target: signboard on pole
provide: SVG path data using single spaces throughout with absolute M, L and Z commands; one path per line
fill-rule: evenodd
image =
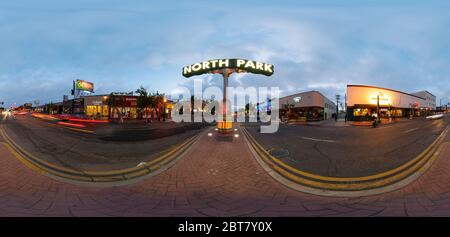
M 222 73 L 221 70 L 224 69 L 231 69 L 235 72 L 239 73 L 243 72 L 247 72 L 256 74 L 260 74 L 268 76 L 272 75 L 274 71 L 274 66 L 271 64 L 255 61 L 243 59 L 215 59 L 197 63 L 183 67 L 182 71 L 183 77 L 190 77 L 195 75 L 199 75 L 207 73 Z
M 223 88 L 222 111 L 223 115 L 222 119 L 218 121 L 217 126 L 219 131 L 225 133 L 230 132 L 233 126 L 233 121 L 231 117 L 227 116 L 228 112 L 227 105 L 227 94 L 228 80 L 229 76 L 233 73 L 248 73 L 261 74 L 267 76 L 271 76 L 274 72 L 274 66 L 271 64 L 255 61 L 243 59 L 214 59 L 212 60 L 205 61 L 183 67 L 182 71 L 182 75 L 187 78 L 192 76 L 199 75 L 207 73 L 220 74 L 223 76 Z M 271 106 L 267 104 L 266 106 Z

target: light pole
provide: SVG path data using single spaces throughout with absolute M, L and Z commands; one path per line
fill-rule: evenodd
M 344 120 L 345 118 L 345 124 L 347 121 L 347 98 L 346 94 L 344 94 L 345 98 L 343 99 L 345 100 L 344 103 L 345 109 L 344 107 L 345 115 Z
M 377 94 L 377 118 L 379 115 L 379 94 Z
M 218 128 L 220 132 L 228 132 L 232 130 L 232 120 L 229 118 L 227 118 L 228 112 L 227 95 L 228 79 L 230 75 L 237 70 L 225 68 L 221 69 L 219 73 L 222 75 L 223 79 L 223 94 L 222 107 L 222 111 L 223 115 L 221 120 L 218 121 Z
M 336 112 L 335 121 L 337 121 L 339 112 L 339 103 L 340 95 L 338 95 L 340 94 L 336 95 Z
M 227 129 L 230 127 L 228 126 L 227 125 L 227 91 L 229 74 L 227 69 L 223 69 L 222 73 L 223 77 L 223 122 L 225 123 L 224 128 Z
M 166 104 L 167 100 L 164 96 L 163 103 L 163 121 L 166 121 Z
M 377 95 L 377 119 L 376 117 L 378 124 L 381 120 L 380 111 L 380 107 L 379 100 L 380 96 L 384 96 L 383 95 L 380 91 Z

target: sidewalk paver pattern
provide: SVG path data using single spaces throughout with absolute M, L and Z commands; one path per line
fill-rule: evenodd
M 397 191 L 368 197 L 346 198 L 321 197 L 303 193 L 289 189 L 271 178 L 259 165 L 253 157 L 242 135 L 232 142 L 219 141 L 204 134 L 196 144 L 170 169 L 158 175 L 129 186 L 99 188 L 80 186 L 58 181 L 36 173 L 23 165 L 11 152 L 0 138 L 0 203 L 0 216 L 430 216 L 450 216 L 450 146 L 446 146 L 432 167 L 421 177 L 411 184 Z M 447 134 L 446 141 L 450 140 Z

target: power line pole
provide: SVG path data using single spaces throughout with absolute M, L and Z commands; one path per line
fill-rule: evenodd
M 336 113 L 335 120 L 336 122 L 338 117 L 339 111 L 339 103 L 340 95 L 338 95 L 340 94 L 336 95 Z
M 344 109 L 345 113 L 344 118 L 346 123 L 347 121 L 347 96 L 345 92 L 344 97 L 345 95 L 344 102 L 345 108 Z

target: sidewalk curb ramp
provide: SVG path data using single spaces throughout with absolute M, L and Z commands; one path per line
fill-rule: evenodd
M 149 175 L 161 170 L 167 169 L 176 160 L 180 157 L 198 140 L 202 133 L 192 136 L 182 143 L 175 146 L 165 151 L 158 157 L 142 165 L 135 167 L 110 171 L 83 171 L 59 166 L 43 160 L 31 154 L 21 147 L 9 137 L 3 127 L 0 127 L 0 136 L 4 138 L 6 147 L 25 165 L 36 172 L 42 174 L 59 179 L 63 181 L 74 181 L 79 184 L 99 183 L 108 184 L 112 184 L 116 182 L 120 182 L 127 181 Z
M 368 176 L 358 177 L 336 177 L 322 176 L 302 171 L 292 167 L 270 154 L 252 137 L 245 127 L 241 127 L 246 138 L 247 144 L 257 161 L 274 179 L 288 187 L 295 190 L 308 193 L 322 196 L 351 197 L 367 196 L 379 194 L 392 191 L 403 187 L 419 178 L 432 164 L 434 160 L 438 157 L 445 145 L 450 145 L 450 142 L 442 143 L 450 127 L 450 125 L 449 124 L 433 142 L 415 158 L 396 168 L 380 173 Z

